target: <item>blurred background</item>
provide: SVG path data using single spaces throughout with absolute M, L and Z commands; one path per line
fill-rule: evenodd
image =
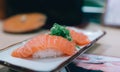
M 3 19 L 13 15 L 21 13 L 36 12 L 42 12 L 46 14 L 47 13 L 43 8 L 47 7 L 47 5 L 50 5 L 47 0 L 45 1 L 41 0 L 37 0 L 33 1 L 32 0 L 28 1 L 28 0 L 26 1 L 22 0 L 16 1 L 4 0 L 0 0 L 0 19 Z M 53 0 L 53 2 L 51 2 L 51 8 L 53 4 L 54 6 L 54 3 L 61 5 L 61 8 L 62 6 L 62 1 L 63 3 L 64 4 L 66 4 L 63 6 L 67 6 L 65 5 L 69 2 L 71 3 L 69 3 L 72 7 L 72 4 L 73 6 L 72 8 L 71 6 L 71 11 L 72 9 L 73 8 L 75 9 L 75 7 L 77 12 L 79 10 L 79 13 L 75 12 L 74 10 L 73 12 L 73 15 L 77 16 L 75 17 L 78 18 L 82 20 L 80 17 L 77 17 L 80 12 L 81 14 L 81 10 L 84 14 L 85 15 L 79 15 L 82 16 L 86 19 L 85 20 L 84 22 L 88 21 L 87 20 L 95 22 L 100 23 L 101 19 L 101 15 L 104 13 L 104 9 L 106 2 L 106 0 L 75 0 L 74 2 L 71 1 L 73 0 L 69 1 L 64 1 L 61 0 L 61 3 L 61 4 L 57 2 L 56 2 Z M 77 5 L 77 6 L 79 9 L 78 9 L 74 6 Z M 41 3 L 45 3 L 41 5 L 40 5 Z M 76 13 L 78 14 L 74 14 L 74 13 Z M 78 3 L 73 3 L 76 2 Z M 68 9 L 70 8 L 69 6 Z M 60 9 L 63 10 L 65 9 Z M 49 10 L 48 12 L 50 12 Z M 41 7 L 42 6 L 44 7 Z M 49 16 L 49 13 L 48 14 Z M 66 17 L 67 19 L 67 16 Z
M 82 9 L 85 14 L 86 12 L 86 18 L 88 14 L 88 17 L 90 17 L 90 22 L 92 22 L 101 23 L 101 19 L 102 15 L 103 14 L 105 9 L 105 7 L 106 3 L 107 5 L 106 0 L 84 0 L 84 5 Z

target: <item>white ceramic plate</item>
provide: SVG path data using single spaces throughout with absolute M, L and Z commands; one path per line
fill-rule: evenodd
M 69 63 L 75 58 L 84 52 L 88 49 L 99 39 L 106 33 L 100 30 L 96 31 L 87 31 L 74 28 L 71 27 L 71 29 L 73 29 L 77 31 L 78 32 L 82 32 L 88 36 L 88 37 L 91 41 L 91 43 L 85 46 L 83 46 L 79 49 L 78 50 L 78 51 L 75 55 L 71 56 L 66 56 L 53 58 L 39 59 L 26 59 L 16 58 L 11 56 L 12 51 L 19 47 L 24 45 L 26 42 L 26 41 L 21 42 L 8 47 L 4 50 L 2 51 L 0 51 L 0 64 L 5 65 L 9 67 L 10 67 L 23 70 L 27 70 L 38 71 L 47 72 L 52 71 L 56 71 L 60 69 Z

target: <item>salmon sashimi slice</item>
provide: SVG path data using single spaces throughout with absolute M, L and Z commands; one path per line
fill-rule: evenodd
M 76 44 L 81 45 L 79 46 L 85 45 L 90 43 L 90 41 L 86 35 L 82 33 L 79 33 L 71 29 L 69 29 L 70 33 L 71 36 L 73 40 Z
M 18 57 L 18 58 L 26 58 L 31 56 L 34 55 L 36 53 L 36 54 L 40 54 L 36 52 L 40 52 L 43 53 L 42 55 L 44 54 L 46 56 L 45 54 L 48 52 L 45 52 L 45 54 L 44 54 L 44 51 L 48 51 L 50 55 L 50 52 L 49 51 L 55 52 L 54 51 L 58 51 L 56 52 L 57 53 L 57 52 L 62 52 L 58 54 L 61 54 L 61 53 L 65 55 L 68 55 L 68 56 L 73 55 L 76 51 L 75 43 L 74 42 L 69 41 L 66 39 L 60 36 L 54 36 L 54 35 L 43 34 L 33 38 L 29 41 L 25 45 L 19 48 L 18 48 L 12 52 L 12 55 L 13 57 Z

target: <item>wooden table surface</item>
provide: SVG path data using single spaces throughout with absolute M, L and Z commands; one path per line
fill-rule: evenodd
M 120 37 L 119 39 L 120 35 L 120 29 L 115 28 L 105 27 L 92 23 L 86 28 L 89 29 L 95 30 L 100 29 L 105 30 L 107 33 L 104 37 L 99 40 L 93 47 L 86 52 L 86 53 L 91 54 L 104 55 L 111 56 L 120 57 Z M 32 37 L 40 33 L 43 33 L 47 31 L 42 31 L 37 33 L 31 34 L 27 34 L 23 35 L 19 34 L 21 35 L 17 34 L 18 35 L 12 34 L 8 34 L 3 32 L 2 29 L 2 24 L 0 24 L 0 49 L 1 49 L 14 43 L 19 42 Z M 1 69 L 3 66 L 0 66 Z
M 93 29 L 101 29 L 106 31 L 107 33 L 104 37 L 99 40 L 91 49 L 86 52 L 87 53 L 101 55 L 112 56 L 116 57 L 120 57 L 120 27 L 119 29 L 117 28 L 105 27 L 94 24 L 91 24 L 91 26 L 90 24 L 88 28 Z

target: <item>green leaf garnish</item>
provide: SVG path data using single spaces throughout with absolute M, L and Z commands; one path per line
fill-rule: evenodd
M 63 26 L 62 26 L 57 23 L 54 23 L 53 27 L 50 29 L 50 35 L 62 36 L 63 37 L 69 40 L 70 41 L 73 39 L 71 38 L 69 30 L 65 28 L 67 27 Z
M 76 48 L 80 49 L 81 48 L 77 45 L 76 44 Z

